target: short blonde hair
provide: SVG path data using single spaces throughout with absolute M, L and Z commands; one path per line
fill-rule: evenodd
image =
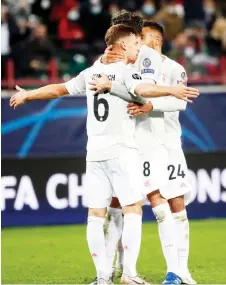
M 137 34 L 136 30 L 132 27 L 126 25 L 120 24 L 116 25 L 114 25 L 107 30 L 105 37 L 105 42 L 107 46 L 115 44 L 118 40 L 127 36 L 129 36 L 132 34 L 137 35 Z

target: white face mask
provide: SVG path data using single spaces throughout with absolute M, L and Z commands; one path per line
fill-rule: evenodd
M 91 8 L 91 13 L 95 15 L 97 15 L 101 13 L 102 9 L 102 7 L 100 6 L 94 6 L 92 7 Z
M 149 15 L 149 16 L 154 14 L 156 10 L 156 9 L 153 5 L 149 4 L 145 4 L 142 8 L 142 12 L 143 10 L 144 14 Z
M 50 1 L 48 0 L 42 0 L 41 5 L 42 8 L 44 9 L 48 9 L 50 6 Z
M 186 47 L 184 51 L 185 56 L 189 58 L 193 57 L 195 53 L 195 51 L 193 47 Z
M 213 7 L 204 7 L 205 14 L 208 15 L 213 15 L 215 12 L 215 8 Z
M 78 20 L 80 16 L 79 12 L 75 10 L 72 10 L 68 12 L 67 16 L 69 20 L 74 21 Z

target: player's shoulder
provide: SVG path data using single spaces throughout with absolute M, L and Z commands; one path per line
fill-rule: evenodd
M 165 62 L 168 67 L 171 67 L 172 72 L 174 70 L 178 70 L 185 71 L 184 67 L 176 61 L 172 59 L 168 58 L 170 57 L 165 56 Z
M 157 51 L 152 48 L 145 45 L 143 45 L 142 47 L 141 45 L 140 52 L 142 54 L 146 54 L 147 53 L 160 56 L 160 55 Z
M 160 60 L 161 61 L 162 61 L 161 54 L 152 48 L 145 45 L 144 45 L 140 48 L 140 52 L 139 55 L 143 58 L 150 58 L 148 59 L 153 58 L 151 59 L 155 58 L 156 60 L 156 58 Z

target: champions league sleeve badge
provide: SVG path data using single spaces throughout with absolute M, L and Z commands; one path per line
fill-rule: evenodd
M 145 58 L 143 62 L 143 66 L 147 68 L 151 65 L 151 60 L 149 58 Z

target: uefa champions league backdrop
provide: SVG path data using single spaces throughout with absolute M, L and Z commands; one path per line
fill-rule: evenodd
M 79 98 L 67 97 L 58 100 L 33 102 L 25 105 L 14 111 L 9 108 L 9 98 L 2 98 L 2 197 L 1 201 L 2 221 L 2 226 L 82 223 L 86 222 L 87 212 L 86 202 L 84 196 L 85 172 L 85 148 L 87 139 L 86 132 L 86 101 L 84 97 Z M 186 154 L 189 170 L 189 176 L 192 189 L 191 203 L 188 208 L 188 213 L 190 218 L 226 217 L 226 91 L 221 93 L 201 94 L 200 98 L 193 104 L 189 105 L 188 109 L 180 115 L 183 128 L 183 143 Z M 144 206 L 144 220 L 150 220 L 154 218 L 149 208 Z

